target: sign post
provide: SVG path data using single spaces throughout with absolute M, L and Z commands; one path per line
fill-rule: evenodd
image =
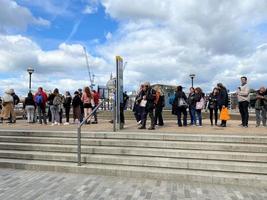
M 120 111 L 121 103 L 123 103 L 123 60 L 120 56 L 116 56 L 116 85 L 115 102 L 116 108 L 114 110 L 116 113 L 116 123 L 115 121 L 117 127 L 116 130 L 120 129 L 121 125 L 120 115 Z

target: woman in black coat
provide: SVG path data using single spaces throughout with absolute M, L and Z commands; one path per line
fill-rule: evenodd
M 182 86 L 178 86 L 176 92 L 174 100 L 174 103 L 177 104 L 177 115 L 178 125 L 179 127 L 186 126 L 187 126 L 187 109 L 188 105 L 187 102 L 187 98 L 185 94 L 182 90 Z M 183 125 L 181 121 L 181 116 L 183 113 Z

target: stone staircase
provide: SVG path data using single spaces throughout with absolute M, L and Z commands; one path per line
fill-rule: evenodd
M 76 132 L 48 131 L 24 131 L 0 130 L 0 167 L 20 169 L 56 171 L 65 172 L 93 174 L 147 178 L 203 182 L 208 183 L 244 185 L 256 187 L 267 187 L 267 136 L 259 135 L 238 135 L 194 134 L 164 133 L 146 132 L 142 133 L 130 132 L 123 132 L 115 133 L 111 132 L 101 133 L 94 133 L 82 132 L 82 166 L 78 167 L 76 163 L 77 157 L 77 145 Z

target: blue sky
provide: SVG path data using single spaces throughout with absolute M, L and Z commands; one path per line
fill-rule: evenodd
M 6 88 L 13 87 L 21 96 L 27 93 L 28 81 L 27 67 L 31 66 L 35 68 L 33 76 L 33 89 L 42 86 L 47 90 L 52 90 L 57 86 L 62 93 L 66 90 L 73 91 L 89 84 L 88 75 L 82 46 L 86 46 L 91 70 L 96 75 L 95 80 L 96 85 L 105 85 L 110 76 L 115 70 L 115 56 L 121 55 L 127 63 L 124 73 L 124 81 L 125 89 L 129 91 L 135 90 L 141 82 L 148 81 L 155 83 L 178 85 L 183 85 L 187 90 L 190 86 L 189 74 L 196 73 L 195 84 L 208 92 L 219 82 L 225 84 L 231 91 L 235 91 L 239 83 L 239 76 L 248 76 L 250 87 L 255 88 L 267 85 L 266 81 L 267 71 L 266 65 L 267 61 L 267 0 L 227 0 L 223 1 L 215 0 L 181 0 L 177 1 L 169 0 L 56 0 L 0 0 L 0 96 Z

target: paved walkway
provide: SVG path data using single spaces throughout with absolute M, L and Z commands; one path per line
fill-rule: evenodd
M 251 121 L 249 125 L 249 128 L 245 128 L 239 127 L 240 121 L 236 120 L 230 120 L 228 123 L 226 128 L 219 127 L 215 126 L 211 127 L 209 120 L 205 119 L 207 120 L 203 120 L 203 127 L 178 127 L 175 120 L 171 120 L 165 121 L 165 124 L 162 128 L 157 126 L 153 132 L 164 132 L 183 133 L 210 134 L 208 133 L 217 134 L 234 134 L 253 135 L 257 134 L 258 135 L 267 135 L 267 127 L 261 127 L 255 128 L 255 122 Z M 24 120 L 17 120 L 17 123 L 9 125 L 5 124 L 0 124 L 0 130 L 40 130 L 63 131 L 77 131 L 77 124 L 55 126 L 47 125 L 41 125 L 37 123 L 35 124 L 29 124 Z M 83 126 L 82 131 L 98 131 L 107 132 L 113 130 L 113 125 L 107 120 L 100 120 L 98 124 L 92 124 Z M 136 121 L 132 120 L 127 120 L 124 131 L 129 132 L 152 132 L 147 130 L 138 130 L 137 127 Z M 148 127 L 150 122 L 148 121 Z
M 3 200 L 81 200 L 85 199 L 92 200 L 150 200 L 209 200 L 267 200 L 267 189 L 259 188 L 252 188 L 237 186 L 213 185 L 198 183 L 187 183 L 155 180 L 135 179 L 112 177 L 85 175 L 70 174 L 49 172 L 41 172 L 6 169 L 0 169 L 0 199 Z

